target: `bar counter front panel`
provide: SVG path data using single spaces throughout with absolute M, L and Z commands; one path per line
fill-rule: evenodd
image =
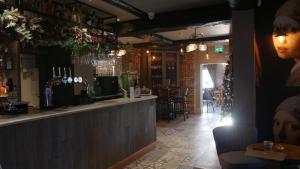
M 110 100 L 88 105 L 75 107 L 70 110 L 55 110 L 34 115 L 23 115 L 16 117 L 5 118 L 0 120 L 0 163 L 3 169 L 105 169 L 113 165 L 156 141 L 156 106 L 155 101 L 156 97 L 150 95 L 149 97 L 131 100 L 119 99 Z

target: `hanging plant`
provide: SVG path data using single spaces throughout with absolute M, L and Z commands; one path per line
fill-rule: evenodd
M 64 43 L 64 47 L 73 51 L 77 51 L 82 52 L 80 51 L 88 50 L 93 41 L 92 36 L 89 34 L 88 33 L 86 28 L 80 28 L 77 26 L 76 26 L 71 29 L 71 35 L 69 38 L 68 37 Z
M 19 13 L 18 9 L 16 7 L 16 9 L 12 7 L 10 10 L 4 10 L 3 14 L 1 15 L 0 16 L 0 31 L 3 36 L 7 39 L 19 40 L 20 42 L 25 41 L 30 42 L 28 41 L 32 41 L 33 37 L 33 34 L 36 32 L 42 33 L 43 31 L 42 26 L 38 23 L 40 23 L 42 19 L 34 17 L 35 18 L 27 18 Z

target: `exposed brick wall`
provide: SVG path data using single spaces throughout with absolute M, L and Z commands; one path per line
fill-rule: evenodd
M 196 56 L 193 51 L 190 53 L 184 53 L 180 55 L 180 87 L 184 88 L 188 87 L 189 88 L 188 99 L 187 97 L 188 104 L 188 108 L 191 114 L 195 112 L 194 106 L 195 102 L 195 86 L 196 68 Z
M 126 55 L 122 56 L 122 67 L 123 71 L 135 71 L 140 72 L 140 58 L 142 53 L 142 49 L 135 48 L 131 47 L 130 46 L 127 50 L 127 51 Z
M 182 53 L 180 57 L 180 86 L 184 88 L 185 87 L 189 87 L 188 102 L 189 102 L 188 106 L 189 106 L 190 113 L 199 113 L 200 105 L 199 103 L 201 102 L 200 95 L 201 91 L 199 90 L 200 88 L 200 65 L 202 64 L 219 63 L 224 63 L 228 60 L 225 56 L 229 55 L 228 52 L 228 48 L 226 45 L 223 53 L 215 53 L 214 50 L 214 46 L 208 46 L 209 59 L 206 59 L 206 52 L 194 51 L 195 52 L 186 53 Z
M 220 54 L 216 54 L 213 50 L 213 46 L 209 46 L 209 53 L 211 59 L 207 60 L 205 54 L 207 53 L 198 51 L 187 53 L 182 53 L 180 56 L 180 63 L 179 67 L 180 67 L 179 73 L 180 81 L 180 88 L 188 87 L 189 89 L 188 100 L 190 113 L 199 113 L 199 106 L 200 98 L 199 100 L 200 93 L 199 89 L 200 77 L 200 64 L 217 63 L 223 63 L 227 60 L 224 56 L 228 55 L 228 48 L 226 45 L 224 52 Z M 133 71 L 137 71 L 142 74 L 146 75 L 148 70 L 141 70 L 141 57 L 147 57 L 146 49 L 129 48 L 128 53 L 122 58 L 123 68 L 123 72 L 128 70 Z

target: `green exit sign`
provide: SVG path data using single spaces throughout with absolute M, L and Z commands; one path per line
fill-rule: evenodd
M 215 47 L 215 52 L 218 53 L 222 53 L 224 51 L 223 47 Z

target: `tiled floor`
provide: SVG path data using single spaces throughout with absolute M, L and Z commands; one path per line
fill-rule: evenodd
M 216 153 L 215 146 L 212 134 L 212 129 L 217 126 L 221 125 L 221 119 L 218 113 L 204 113 L 202 116 L 198 115 L 190 115 L 190 118 L 184 121 L 182 116 L 178 117 L 176 121 L 172 121 L 169 123 L 165 121 L 159 121 L 157 125 L 157 145 L 156 149 L 150 152 L 131 164 L 126 167 L 126 169 L 200 169 L 220 169 L 218 158 Z

